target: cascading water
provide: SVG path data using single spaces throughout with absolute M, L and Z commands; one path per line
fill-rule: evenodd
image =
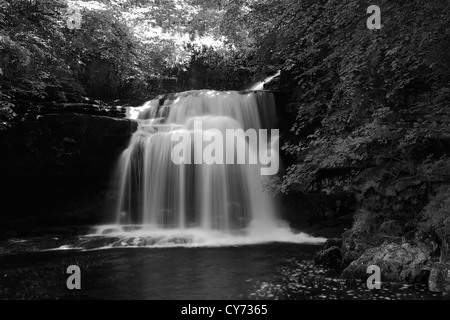
M 276 114 L 273 94 L 263 92 L 251 93 L 201 91 L 181 94 L 163 102 L 159 98 L 149 102 L 136 117 L 141 120 L 140 128 L 134 135 L 128 149 L 123 153 L 120 166 L 121 178 L 120 200 L 118 210 L 117 222 L 128 224 L 142 224 L 169 229 L 199 228 L 206 230 L 217 230 L 230 233 L 247 229 L 252 222 L 275 226 L 277 224 L 271 199 L 263 193 L 261 177 L 251 164 L 222 165 L 177 165 L 172 162 L 171 153 L 175 144 L 171 138 L 176 130 L 187 130 L 193 132 L 193 122 L 200 121 L 206 131 L 213 128 L 223 132 L 227 129 L 259 129 L 276 128 Z
M 252 86 L 251 86 L 250 90 L 264 90 L 264 86 L 272 81 L 277 77 L 281 75 L 281 71 L 278 71 L 277 73 L 269 77 L 264 80 L 257 83 Z
M 325 239 L 313 238 L 305 234 L 293 235 L 282 221 L 278 219 L 273 198 L 264 192 L 262 182 L 266 177 L 260 175 L 262 163 L 251 164 L 245 161 L 262 153 L 278 158 L 278 136 L 270 136 L 264 145 L 259 137 L 257 146 L 250 145 L 250 138 L 242 133 L 247 130 L 276 129 L 277 119 L 274 94 L 262 91 L 239 92 L 193 91 L 158 97 L 139 108 L 131 110 L 130 118 L 139 121 L 139 129 L 133 136 L 128 147 L 121 156 L 119 167 L 119 199 L 115 215 L 116 227 L 104 226 L 97 232 L 119 237 L 119 244 L 135 246 L 178 244 L 232 244 L 268 241 L 321 242 Z M 172 156 L 176 143 L 173 135 L 186 134 L 193 138 L 188 145 L 188 160 L 193 160 L 209 146 L 203 140 L 199 145 L 194 137 L 198 134 L 207 137 L 212 129 L 224 134 L 228 129 L 241 132 L 232 144 L 228 138 L 223 141 L 223 153 L 232 154 L 236 161 L 231 164 L 208 164 L 188 161 L 182 164 L 174 163 Z M 247 153 L 243 156 L 236 148 L 244 146 Z M 123 234 L 124 230 L 128 233 L 124 241 Z M 201 123 L 201 130 L 195 127 Z

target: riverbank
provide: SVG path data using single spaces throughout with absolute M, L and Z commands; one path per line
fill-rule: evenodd
M 430 293 L 425 286 L 383 283 L 380 291 L 370 291 L 364 281 L 349 281 L 335 276 L 332 272 L 314 265 L 312 259 L 319 248 L 317 246 L 276 243 L 233 247 L 199 248 L 117 249 L 88 251 L 64 250 L 45 252 L 32 252 L 26 251 L 0 257 L 0 299 L 60 300 L 99 299 L 126 299 L 167 300 L 191 299 L 198 300 L 208 299 L 231 300 L 358 300 L 445 299 L 441 294 Z M 66 268 L 71 265 L 78 265 L 81 270 L 81 291 L 69 291 L 66 286 Z

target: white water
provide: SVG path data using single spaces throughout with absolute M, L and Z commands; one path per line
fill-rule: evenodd
M 279 219 L 274 201 L 271 195 L 265 193 L 262 187 L 263 177 L 259 175 L 259 165 L 175 165 L 171 159 L 171 151 L 175 144 L 170 138 L 178 130 L 185 130 L 193 133 L 193 120 L 202 121 L 205 130 L 213 128 L 221 130 L 230 129 L 272 129 L 277 127 L 275 100 L 272 93 L 264 92 L 221 92 L 204 90 L 175 94 L 169 98 L 161 97 L 148 102 L 143 107 L 131 109 L 130 118 L 139 120 L 139 129 L 133 136 L 128 148 L 122 154 L 119 169 L 119 179 L 120 193 L 116 214 L 116 225 L 99 228 L 95 236 L 118 237 L 120 246 L 170 246 L 174 245 L 197 246 L 236 245 L 266 242 L 320 243 L 326 240 L 322 238 L 313 238 L 306 234 L 293 234 L 284 222 Z M 271 152 L 278 152 L 269 145 Z M 195 145 L 192 146 L 195 154 Z M 132 225 L 137 227 L 124 227 Z
M 104 246 L 103 249 L 114 248 L 141 248 L 146 247 L 150 248 L 171 247 L 207 247 L 236 246 L 249 245 L 274 242 L 287 243 L 316 244 L 325 242 L 326 238 L 319 238 L 313 237 L 305 233 L 294 234 L 287 228 L 272 228 L 264 230 L 252 229 L 254 230 L 248 230 L 248 234 L 234 235 L 212 230 L 198 229 L 162 229 L 151 226 L 123 226 L 112 225 L 98 227 L 95 233 L 88 237 L 96 238 L 100 235 L 106 238 L 115 238 L 115 241 Z
M 259 82 L 252 86 L 250 90 L 264 90 L 264 85 L 271 82 L 273 79 L 279 76 L 280 76 L 281 72 L 282 71 L 278 71 L 277 73 L 272 76 L 269 77 L 264 80 Z

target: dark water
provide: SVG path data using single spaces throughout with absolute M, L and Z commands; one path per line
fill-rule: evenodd
M 253 246 L 206 248 L 120 249 L 84 252 L 70 251 L 58 251 L 35 253 L 21 253 L 0 257 L 0 276 L 3 280 L 0 285 L 2 298 L 20 298 L 20 292 L 26 290 L 24 297 L 31 293 L 26 283 L 36 287 L 36 297 L 41 296 L 51 298 L 127 299 L 246 299 L 257 281 L 268 281 L 276 277 L 280 267 L 288 265 L 290 259 L 294 258 L 307 259 L 311 258 L 316 250 L 317 246 L 304 246 L 284 244 L 269 244 Z M 66 282 L 65 269 L 70 265 L 77 265 L 81 268 L 82 278 L 82 290 L 74 293 L 65 288 Z
M 233 299 L 441 299 L 442 296 L 430 293 L 423 287 L 383 284 L 383 290 L 375 292 L 366 289 L 363 283 L 350 283 L 334 278 L 326 272 L 312 265 L 311 259 L 319 247 L 311 245 L 291 244 L 275 244 L 270 244 L 233 247 L 205 248 L 135 248 L 89 251 L 85 252 L 75 251 L 21 252 L 0 256 L 0 298 L 5 299 L 163 299 L 191 300 L 214 299 L 220 300 Z M 81 269 L 81 291 L 71 291 L 66 288 L 66 268 L 71 265 L 78 265 Z

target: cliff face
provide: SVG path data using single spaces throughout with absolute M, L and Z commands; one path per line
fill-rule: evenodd
M 97 115 L 72 113 L 56 113 L 40 115 L 33 121 L 10 122 L 7 129 L 0 131 L 0 148 L 2 152 L 0 159 L 0 191 L 2 195 L 2 211 L 0 217 L 2 228 L 21 232 L 25 232 L 40 224 L 91 224 L 103 221 L 106 208 L 102 204 L 107 203 L 110 180 L 119 156 L 126 147 L 131 136 L 137 128 L 137 124 L 129 120 Z

